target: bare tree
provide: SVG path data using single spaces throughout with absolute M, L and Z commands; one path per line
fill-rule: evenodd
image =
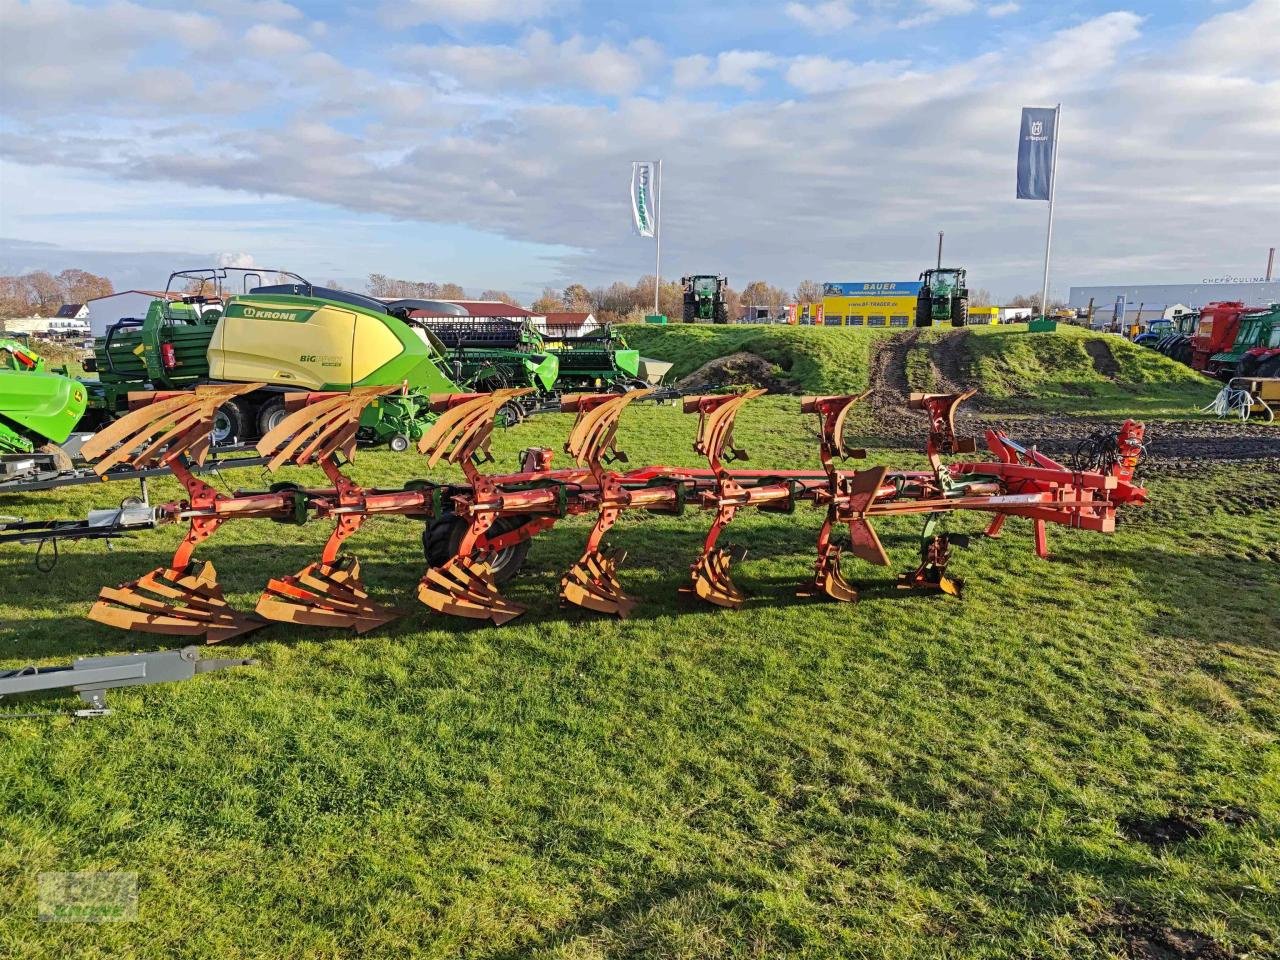
M 459 300 L 466 299 L 466 294 L 464 289 L 461 285 L 454 283 L 444 283 L 439 286 L 438 294 L 442 299 Z
M 62 287 L 63 303 L 81 303 L 114 293 L 113 285 L 107 277 L 96 275 L 77 268 L 68 268 L 60 272 L 56 278 Z
M 805 304 L 814 304 L 822 302 L 823 296 L 823 285 L 813 280 L 803 280 L 797 288 L 794 297 L 795 302 Z
M 576 283 L 565 288 L 562 297 L 563 309 L 578 312 L 590 312 L 594 306 L 593 298 L 589 289 L 582 284 Z
M 531 307 L 531 311 L 536 314 L 545 314 L 563 311 L 563 302 L 559 293 L 553 288 L 545 287 L 540 297 L 535 300 Z
M 487 289 L 480 294 L 480 300 L 497 301 L 502 302 L 514 306 L 522 306 L 516 298 L 504 291 L 491 289 Z
M 994 299 L 989 291 L 985 288 L 979 288 L 970 291 L 969 298 L 969 302 L 970 306 L 981 307 L 989 307 L 995 305 Z

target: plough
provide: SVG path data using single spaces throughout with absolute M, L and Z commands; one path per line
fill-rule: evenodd
M 800 410 L 819 419 L 821 470 L 761 471 L 729 467 L 748 455 L 732 441 L 735 420 L 742 407 L 763 391 L 683 398 L 684 411 L 699 417 L 694 449 L 707 460 L 707 468 L 631 467 L 617 440 L 620 416 L 647 392 L 566 396 L 562 409 L 577 416 L 564 449 L 572 465 L 554 468 L 552 450 L 523 450 L 517 473 L 486 473 L 495 415 L 522 390 L 432 396 L 430 405 L 439 418 L 417 446 L 431 468 L 445 462 L 461 468 L 464 482 L 416 480 L 397 490 L 364 489 L 342 471 L 352 458 L 361 410 L 392 388 L 370 387 L 339 394 L 294 394 L 287 401 L 288 416 L 257 445 L 272 472 L 289 465 L 321 467 L 330 486 L 316 490 L 281 483 L 264 492 L 220 494 L 189 468 L 207 455 L 210 418 L 220 404 L 258 385 L 245 384 L 145 395 L 135 409 L 96 435 L 84 452 L 102 471 L 124 462 L 139 468 L 167 466 L 185 487 L 189 499 L 159 507 L 160 517 L 189 526 L 170 564 L 122 586 L 103 588 L 90 618 L 120 628 L 223 641 L 278 621 L 367 632 L 395 618 L 400 612 L 373 600 L 363 582 L 359 562 L 341 549 L 369 517 L 399 515 L 428 522 L 424 544 L 446 544 L 446 554 L 429 565 L 418 586 L 418 600 L 436 612 L 502 625 L 526 609 L 503 595 L 500 587 L 518 568 L 529 540 L 568 516 L 596 516 L 582 553 L 559 582 L 560 603 L 625 619 L 636 605 L 618 577 L 625 555 L 605 548 L 604 537 L 628 511 L 680 514 L 691 508 L 711 512 L 713 521 L 681 592 L 719 607 L 738 608 L 747 598 L 732 579 L 733 554 L 718 544 L 723 532 L 743 509 L 790 512 L 801 502 L 825 510 L 812 577 L 799 586 L 799 595 L 854 602 L 859 591 L 842 571 L 842 552 L 877 566 L 890 562 L 871 522 L 880 517 L 922 513 L 926 518 L 919 565 L 898 579 L 900 587 L 958 594 L 961 585 L 946 574 L 951 543 L 937 521 L 956 510 L 993 514 L 986 533 L 996 537 L 1009 516 L 1033 521 L 1037 554 L 1047 556 L 1048 523 L 1101 532 L 1114 531 L 1116 507 L 1146 500 L 1134 476 L 1143 441 L 1143 424 L 1126 421 L 1116 438 L 1120 456 L 1096 471 L 1073 470 L 990 429 L 985 442 L 995 460 L 953 459 L 976 451 L 975 441 L 956 436 L 955 411 L 971 394 L 913 394 L 909 404 L 927 415 L 927 470 L 846 469 L 847 462 L 867 457 L 843 441 L 848 413 L 865 395 L 804 397 Z M 270 579 L 253 613 L 236 611 L 225 601 L 212 563 L 196 561 L 194 553 L 223 523 L 248 517 L 290 523 L 328 519 L 334 526 L 319 559 L 293 575 Z M 848 530 L 847 547 L 836 542 L 840 526 Z

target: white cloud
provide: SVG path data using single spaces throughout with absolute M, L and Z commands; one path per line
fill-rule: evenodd
M 659 48 L 650 40 L 637 40 L 623 49 L 605 41 L 594 45 L 579 35 L 558 43 L 547 31 L 535 30 L 526 35 L 517 45 L 417 45 L 401 48 L 397 55 L 399 61 L 421 72 L 443 76 L 466 89 L 490 91 L 556 87 L 571 87 L 608 95 L 626 95 L 638 88 L 661 56 Z
M 785 78 L 790 85 L 805 93 L 817 94 L 855 87 L 874 82 L 882 82 L 894 75 L 902 73 L 908 65 L 908 61 L 871 61 L 860 63 L 847 60 L 836 60 L 821 55 L 795 57 L 787 67 Z
M 826 0 L 826 2 L 811 3 L 791 2 L 787 3 L 784 9 L 786 15 L 808 29 L 816 33 L 824 33 L 841 30 L 849 26 L 858 18 L 849 0 Z
M 677 59 L 673 65 L 673 83 L 680 88 L 715 86 L 735 87 L 748 91 L 758 90 L 764 81 L 759 73 L 773 68 L 780 62 L 779 58 L 766 52 L 732 50 L 719 53 L 714 60 L 706 56 L 696 55 Z
M 284 119 L 268 126 L 256 115 L 163 130 L 155 123 L 143 59 L 113 74 L 112 62 L 131 63 L 138 49 L 119 39 L 71 61 L 79 73 L 109 80 L 111 116 L 89 119 L 65 98 L 65 76 L 24 88 L 20 112 L 12 96 L 0 102 L 7 119 L 0 151 L 13 167 L 80 171 L 82 196 L 95 179 L 127 188 L 142 220 L 148 201 L 190 190 L 238 198 L 286 194 L 302 217 L 317 204 L 352 211 L 351 219 L 380 224 L 382 218 L 460 225 L 519 241 L 576 247 L 558 267 L 588 283 L 641 273 L 644 256 L 629 234 L 622 188 L 630 160 L 641 154 L 665 157 L 669 178 L 663 249 L 672 271 L 703 269 L 708 250 L 736 284 L 760 275 L 789 285 L 803 277 L 912 276 L 928 258 L 928 238 L 942 227 L 977 285 L 1012 294 L 1035 288 L 1044 211 L 1012 198 L 1015 130 L 1020 105 L 1064 101 L 1055 276 L 1077 280 L 1238 270 L 1236 262 L 1268 243 L 1266 209 L 1280 208 L 1274 158 L 1280 155 L 1280 66 L 1231 12 L 1210 20 L 1183 42 L 1166 38 L 1150 56 L 1135 48 L 1142 21 L 1122 11 L 1087 20 L 1026 49 L 1022 42 L 945 63 L 859 62 L 811 55 L 767 64 L 758 57 L 720 57 L 717 50 L 669 64 L 649 41 L 625 45 L 539 32 L 506 46 L 437 45 L 397 49 L 372 60 L 310 52 L 283 58 L 252 57 L 243 45 L 220 45 L 216 76 L 270 91 Z M 733 96 L 733 106 L 647 86 L 660 65 L 691 86 L 706 86 L 714 75 L 740 84 L 780 69 L 792 88 L 790 95 Z M 202 242 L 224 250 L 257 249 L 271 229 L 294 236 L 298 226 L 254 220 L 252 233 Z M 389 230 L 398 248 L 413 244 L 431 228 Z M 212 79 L 193 70 L 195 95 L 211 99 Z M 1256 22 L 1268 22 L 1276 0 L 1258 0 Z M 385 254 L 356 250 L 359 273 Z M 582 103 L 581 90 L 613 93 L 618 99 Z M 49 218 L 40 239 L 74 227 Z M 24 65 L 57 70 L 60 58 L 50 56 Z M 1119 209 L 1127 230 L 1105 231 Z M 447 94 L 436 81 L 445 73 L 455 80 Z M 505 286 L 496 265 L 490 286 Z
M 216 260 L 218 266 L 230 268 L 252 268 L 256 266 L 255 259 L 252 254 L 245 252 L 224 252 L 217 255 Z
M 504 23 L 523 23 L 543 18 L 566 6 L 566 0 L 387 0 L 382 9 L 383 18 L 394 25 L 409 26 L 427 23 L 456 24 Z
M 1021 9 L 1019 3 L 1012 0 L 991 5 L 986 8 L 986 12 L 989 17 L 996 18 L 1004 17 L 1017 12 Z
M 260 23 L 249 28 L 244 35 L 244 41 L 250 50 L 263 56 L 282 56 L 301 53 L 310 48 L 310 42 L 297 34 L 271 24 Z
M 192 82 L 176 75 L 186 52 L 206 53 L 222 41 L 225 35 L 217 21 L 196 13 L 152 9 L 124 0 L 118 0 L 104 7 L 81 7 L 64 0 L 45 0 L 27 5 L 14 0 L 0 0 L 0 101 L 6 112 L 38 111 L 52 104 L 75 104 L 82 107 L 111 102 L 116 96 L 133 103 L 164 104 L 190 93 Z M 148 42 L 165 43 L 172 52 L 172 66 L 152 59 L 135 65 L 132 58 Z
M 921 0 L 920 9 L 913 15 L 900 20 L 896 26 L 904 29 L 908 29 L 936 22 L 947 17 L 958 16 L 970 13 L 975 9 L 976 4 L 975 0 Z

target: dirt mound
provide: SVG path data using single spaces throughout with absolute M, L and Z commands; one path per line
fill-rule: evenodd
M 771 393 L 795 394 L 801 392 L 793 384 L 782 378 L 779 370 L 773 363 L 754 353 L 740 351 L 710 361 L 676 383 L 676 387 L 685 392 L 697 392 L 703 390 L 743 386 L 764 388 Z
M 1084 347 L 1091 360 L 1095 372 L 1107 379 L 1112 380 L 1116 378 L 1120 371 L 1119 365 L 1115 359 L 1107 342 L 1101 338 L 1091 338 L 1084 341 Z

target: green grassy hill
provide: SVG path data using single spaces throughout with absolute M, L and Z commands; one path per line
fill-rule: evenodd
M 981 389 L 985 398 L 1007 409 L 1085 412 L 1126 408 L 1143 412 L 1184 413 L 1205 406 L 1219 389 L 1218 385 L 1185 365 L 1115 335 L 1096 333 L 1065 325 L 1053 333 L 1027 334 L 1022 326 L 972 327 L 965 342 L 966 372 Z M 949 335 L 939 330 L 932 337 Z
M 629 345 L 640 350 L 642 355 L 676 364 L 667 379 L 673 382 L 691 373 L 709 361 L 739 351 L 754 353 L 773 363 L 780 378 L 794 384 L 797 390 L 816 392 L 852 392 L 867 389 L 870 345 L 879 334 L 854 329 L 745 325 L 716 326 L 715 325 L 629 325 L 623 331 Z
M 982 405 L 990 410 L 1015 412 L 1190 415 L 1209 402 L 1218 389 L 1213 382 L 1171 359 L 1118 337 L 1063 325 L 1054 333 L 1028 334 L 1023 324 L 992 327 L 936 328 L 920 331 L 918 344 L 896 361 L 912 389 L 924 391 L 945 389 L 947 377 L 954 386 L 978 386 Z M 679 380 L 711 360 L 742 350 L 769 360 L 779 378 L 801 392 L 855 392 L 869 387 L 872 355 L 894 337 L 915 336 L 916 330 L 897 333 L 857 329 L 769 326 L 650 325 L 625 327 L 626 340 L 644 355 L 676 364 L 667 381 Z

